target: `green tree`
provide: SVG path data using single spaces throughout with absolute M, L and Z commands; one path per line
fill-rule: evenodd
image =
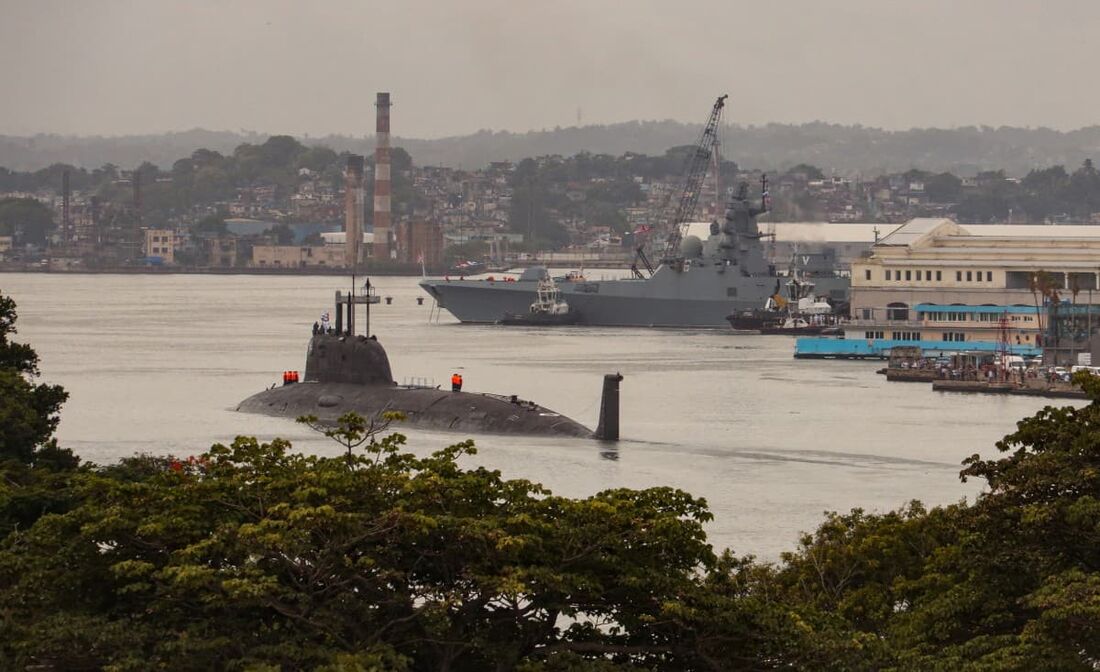
M 509 215 L 509 225 L 512 231 L 523 234 L 526 238 L 536 240 L 542 245 L 559 247 L 570 242 L 568 233 L 553 215 L 552 210 L 556 200 L 550 192 L 548 183 L 543 176 L 539 163 L 532 159 L 525 159 L 518 164 L 511 177 L 513 190 Z
M 322 172 L 328 168 L 338 163 L 339 157 L 335 151 L 330 148 L 322 146 L 313 146 L 303 151 L 297 156 L 296 163 L 296 167 L 301 168 L 306 168 L 315 172 Z
M 809 164 L 801 163 L 786 171 L 786 175 L 802 175 L 807 180 L 820 180 L 825 178 L 824 172 L 819 168 Z
M 287 223 L 281 223 L 265 231 L 264 235 L 272 239 L 276 245 L 290 245 L 294 243 L 296 236 L 295 232 Z
M 564 661 L 616 663 L 659 661 L 675 651 L 662 620 L 679 598 L 696 589 L 698 572 L 715 563 L 701 526 L 710 517 L 703 502 L 673 489 L 610 490 L 579 501 L 555 496 L 533 482 L 503 479 L 496 471 L 460 468 L 457 460 L 475 451 L 467 441 L 422 458 L 403 452 L 401 435 L 392 435 L 336 458 L 299 455 L 283 440 L 265 444 L 243 437 L 188 461 L 144 460 L 81 475 L 78 489 L 88 495 L 69 511 L 45 518 L 0 549 L 0 597 L 10 616 L 0 623 L 0 661 L 10 668 L 49 658 L 71 668 L 78 664 L 108 665 L 120 670 L 167 666 L 177 669 L 338 669 L 484 670 L 553 669 Z M 347 443 L 357 444 L 362 424 Z
M 487 257 L 489 249 L 488 245 L 485 241 L 477 240 L 451 245 L 444 249 L 444 255 L 445 263 L 452 265 L 464 261 L 480 261 Z
M 962 193 L 962 180 L 951 173 L 944 172 L 926 177 L 924 181 L 925 187 L 925 191 L 931 201 L 939 203 L 947 203 L 956 202 L 960 197 Z
M 1001 458 L 988 460 L 975 455 L 965 461 L 962 479 L 982 478 L 989 486 L 973 505 L 961 504 L 926 511 L 916 503 L 898 512 L 872 516 L 859 511 L 843 516 L 833 515 L 792 554 L 787 554 L 777 574 L 766 582 L 770 595 L 804 618 L 822 614 L 838 618 L 842 641 L 847 638 L 887 644 L 877 661 L 862 669 L 934 670 L 1094 670 L 1100 660 L 1100 401 L 1100 379 L 1080 373 L 1076 379 L 1093 401 L 1084 407 L 1047 408 L 1017 424 L 1018 430 L 997 443 Z
M 0 460 L 10 459 L 23 463 L 34 462 L 36 451 L 49 444 L 59 421 L 58 411 L 68 395 L 61 387 L 44 384 L 35 384 L 31 381 L 39 375 L 38 355 L 29 345 L 12 342 L 10 337 L 16 333 L 16 304 L 10 297 L 0 294 Z
M 39 374 L 37 353 L 29 345 L 12 342 L 11 337 L 15 332 L 16 304 L 11 298 L 0 294 L 0 541 L 14 530 L 27 529 L 44 514 L 66 511 L 73 498 L 69 474 L 79 462 L 71 452 L 58 447 L 52 435 L 57 426 L 59 409 L 68 396 L 61 387 L 34 383 L 33 379 Z
M 55 225 L 50 207 L 33 198 L 9 198 L 0 199 L 0 235 L 13 236 L 16 245 L 30 245 L 44 246 Z
M 196 234 L 203 235 L 225 235 L 227 232 L 225 218 L 220 215 L 212 214 L 214 215 L 208 215 L 196 222 L 192 229 Z

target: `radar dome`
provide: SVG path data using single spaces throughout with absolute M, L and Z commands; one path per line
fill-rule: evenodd
M 703 243 L 699 237 L 694 235 L 688 235 L 681 242 L 681 253 L 684 258 L 696 258 L 702 256 L 703 248 Z

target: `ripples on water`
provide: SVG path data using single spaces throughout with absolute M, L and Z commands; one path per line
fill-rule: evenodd
M 430 300 L 416 306 L 420 291 L 414 278 L 377 278 L 379 293 L 394 300 L 372 308 L 372 330 L 387 348 L 395 378 L 426 377 L 442 385 L 456 369 L 463 372 L 466 390 L 519 394 L 595 427 L 603 373 L 622 371 L 623 440 L 614 446 L 587 441 L 476 436 L 479 454 L 471 460 L 510 475 L 542 482 L 560 495 L 584 496 L 605 488 L 672 485 L 706 498 L 716 518 L 708 528 L 713 545 L 771 558 L 794 545 L 799 532 L 814 529 L 824 510 L 893 509 L 912 499 L 939 504 L 974 496 L 979 485 L 958 482 L 959 461 L 975 452 L 994 454 L 993 442 L 1014 428 L 1014 422 L 1044 405 L 1037 399 L 936 394 L 923 384 L 888 383 L 875 373 L 881 362 L 794 361 L 790 337 L 736 335 L 722 331 L 575 328 L 535 329 L 457 324 L 448 314 L 429 324 Z M 240 400 L 271 385 L 285 369 L 302 369 L 311 325 L 331 305 L 336 279 L 327 277 L 1 274 L 0 289 L 18 301 L 20 337 L 39 349 L 45 380 L 64 385 L 72 395 L 62 414 L 59 439 L 86 459 L 104 463 L 139 451 L 190 454 L 240 434 L 289 438 L 303 451 L 336 453 L 332 447 L 289 420 L 239 414 L 233 410 Z M 464 436 L 408 430 L 410 449 L 425 453 Z

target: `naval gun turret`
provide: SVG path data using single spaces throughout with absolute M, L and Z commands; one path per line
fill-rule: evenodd
M 533 402 L 510 395 L 453 391 L 422 385 L 399 385 L 394 381 L 385 349 L 375 336 L 354 335 L 354 305 L 366 303 L 368 317 L 370 302 L 357 297 L 346 301 L 338 294 L 336 307 L 339 329 L 316 329 L 309 342 L 302 382 L 284 381 L 284 385 L 260 392 L 241 402 L 237 411 L 293 418 L 311 414 L 324 423 L 335 423 L 344 413 L 355 412 L 367 419 L 379 420 L 384 412 L 396 411 L 405 415 L 403 426 L 476 434 L 505 434 L 618 439 L 618 381 L 614 385 L 613 409 L 605 393 L 600 422 L 604 430 L 599 436 L 580 423 Z M 350 318 L 344 323 L 342 310 L 346 307 Z M 605 421 L 604 415 L 614 412 L 614 421 Z

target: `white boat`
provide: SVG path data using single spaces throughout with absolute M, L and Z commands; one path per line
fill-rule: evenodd
M 552 278 L 547 276 L 539 280 L 536 289 L 536 299 L 530 306 L 527 314 L 514 314 L 508 313 L 500 320 L 500 324 L 513 325 L 562 325 L 575 324 L 581 316 L 562 298 L 561 292 Z

